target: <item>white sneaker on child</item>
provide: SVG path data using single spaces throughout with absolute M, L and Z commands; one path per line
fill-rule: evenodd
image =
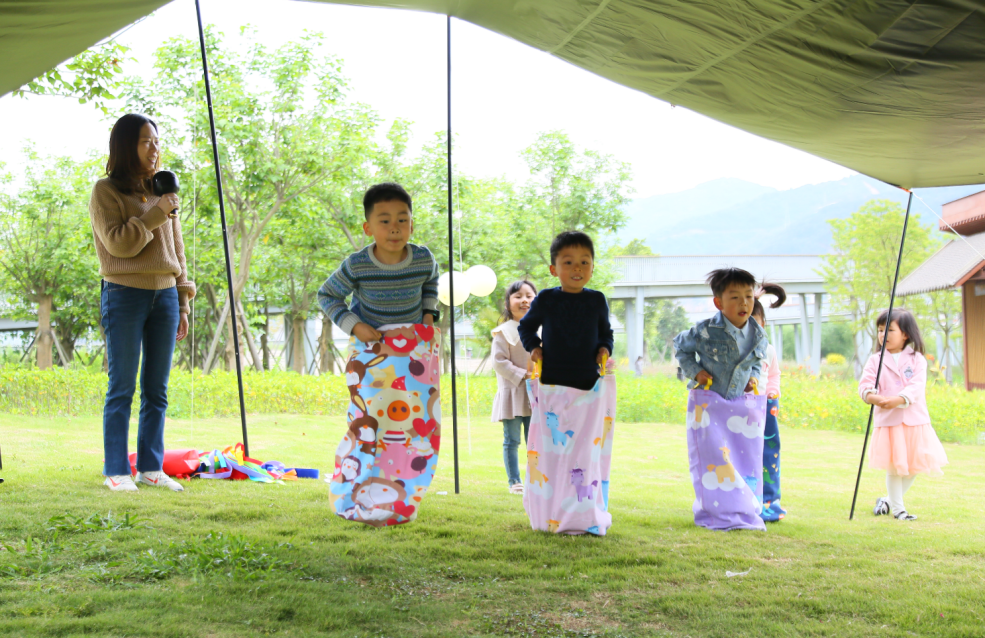
M 137 486 L 135 485 L 131 475 L 116 475 L 114 476 L 107 476 L 104 482 L 104 485 L 108 486 L 111 491 L 137 492 L 138 490 Z
M 890 514 L 890 505 L 888 499 L 884 497 L 879 497 L 873 510 L 873 514 L 877 516 Z
M 893 516 L 898 520 L 905 521 L 912 521 L 917 519 L 917 516 L 910 514 L 905 510 L 903 510 Z
M 176 492 L 183 491 L 183 487 L 162 471 L 146 472 L 147 473 L 138 472 L 137 477 L 137 482 L 147 485 L 158 487 L 166 487 Z

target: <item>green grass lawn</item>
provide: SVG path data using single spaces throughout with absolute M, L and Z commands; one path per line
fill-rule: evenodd
M 764 532 L 715 533 L 693 526 L 684 427 L 677 425 L 616 425 L 611 496 L 613 527 L 605 538 L 557 536 L 531 531 L 519 497 L 508 494 L 501 458 L 501 426 L 473 417 L 470 454 L 464 418 L 460 435 L 462 494 L 454 495 L 450 424 L 446 428 L 440 471 L 415 523 L 379 531 L 329 514 L 327 487 L 321 480 L 271 485 L 196 479 L 180 494 L 145 487 L 137 494 L 113 494 L 101 485 L 101 419 L 0 416 L 5 481 L 0 491 L 0 636 L 139 636 L 143 637 L 362 636 L 985 636 L 985 447 L 945 444 L 951 462 L 943 479 L 918 478 L 906 501 L 919 520 L 910 524 L 871 515 L 872 501 L 883 492 L 883 474 L 865 470 L 856 521 L 847 520 L 862 437 L 845 433 L 784 428 L 783 500 L 790 516 Z M 252 456 L 331 471 L 333 452 L 345 426 L 341 418 L 278 416 L 250 418 Z M 239 440 L 237 419 L 168 421 L 168 447 L 220 448 Z M 750 573 L 727 579 L 726 571 Z

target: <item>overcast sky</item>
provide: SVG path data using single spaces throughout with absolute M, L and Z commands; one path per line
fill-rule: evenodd
M 543 131 L 561 128 L 580 146 L 594 149 L 631 163 L 637 197 L 680 191 L 717 178 L 732 177 L 782 189 L 843 178 L 853 172 L 796 150 L 757 137 L 610 82 L 529 47 L 461 21 L 453 21 L 453 125 L 456 136 L 456 164 L 472 175 L 525 179 L 525 167 L 518 154 Z M 415 141 L 420 144 L 445 127 L 445 17 L 431 14 L 280 0 L 203 0 L 204 21 L 215 24 L 230 38 L 238 37 L 240 25 L 252 24 L 271 47 L 297 37 L 305 28 L 326 33 L 329 51 L 344 59 L 354 99 L 372 105 L 388 122 L 399 116 L 414 121 Z M 62 98 L 22 98 L 0 97 L 0 160 L 16 164 L 20 149 L 29 138 L 44 152 L 82 154 L 88 149 L 105 150 L 110 124 L 93 108 Z M 139 60 L 129 73 L 151 68 L 153 51 L 171 36 L 198 37 L 192 0 L 176 0 L 119 37 Z

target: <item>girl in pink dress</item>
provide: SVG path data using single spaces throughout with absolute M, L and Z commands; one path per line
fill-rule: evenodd
M 873 423 L 875 427 L 870 458 L 870 467 L 886 470 L 887 496 L 878 498 L 873 513 L 877 515 L 891 514 L 898 520 L 910 521 L 918 518 L 905 510 L 903 497 L 918 474 L 943 475 L 941 467 L 947 464 L 946 454 L 932 426 L 925 398 L 927 364 L 924 355 L 924 347 L 915 318 L 907 309 L 893 310 L 891 319 L 887 310 L 877 318 L 879 344 L 887 343 L 878 388 L 875 383 L 880 356 L 879 352 L 870 356 L 859 383 L 859 393 L 864 401 L 874 406 Z

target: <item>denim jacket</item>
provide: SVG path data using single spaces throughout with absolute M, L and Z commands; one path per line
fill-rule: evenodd
M 765 330 L 750 318 L 755 335 L 755 345 L 747 356 L 740 360 L 739 344 L 732 332 L 738 330 L 729 324 L 722 313 L 718 312 L 714 317 L 701 321 L 689 330 L 681 333 L 674 340 L 675 355 L 685 375 L 690 381 L 688 387 L 692 389 L 697 386 L 694 379 L 702 369 L 714 378 L 710 389 L 727 399 L 741 397 L 750 378 L 755 378 L 761 389 L 762 362 L 765 358 L 768 341 Z

